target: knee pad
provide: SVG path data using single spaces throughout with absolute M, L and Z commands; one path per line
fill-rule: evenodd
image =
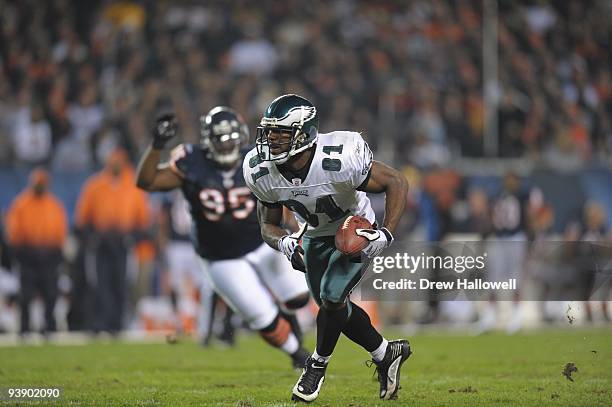
M 291 331 L 291 327 L 289 323 L 283 318 L 281 318 L 277 315 L 273 322 L 269 325 L 263 329 L 259 330 L 259 333 L 263 339 L 271 345 L 275 347 L 279 347 L 283 345 L 287 340 Z
M 286 309 L 291 310 L 296 310 L 301 308 L 308 304 L 310 298 L 308 294 L 309 293 L 304 293 L 285 302 L 284 305 Z

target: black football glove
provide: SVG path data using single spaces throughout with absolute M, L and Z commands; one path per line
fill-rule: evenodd
M 294 269 L 304 273 L 306 273 L 306 269 L 304 261 L 304 251 L 302 247 L 298 245 L 291 259 L 291 264 Z
M 172 113 L 169 113 L 158 116 L 155 122 L 155 125 L 152 130 L 153 143 L 152 144 L 154 149 L 163 149 L 167 142 L 175 136 L 177 131 L 177 122 L 175 117 Z

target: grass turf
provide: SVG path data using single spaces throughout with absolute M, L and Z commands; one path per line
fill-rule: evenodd
M 382 402 L 377 397 L 378 383 L 372 380 L 373 369 L 368 369 L 364 363 L 368 355 L 357 346 L 342 338 L 333 356 L 317 406 L 349 406 L 416 405 L 437 406 L 460 405 L 542 405 L 577 406 L 612 405 L 612 329 L 574 329 L 542 331 L 509 336 L 497 334 L 476 337 L 449 335 L 418 335 L 410 338 L 414 353 L 402 369 L 402 389 L 396 402 Z M 180 341 L 177 345 L 159 344 L 138 344 L 118 342 L 96 342 L 82 346 L 45 345 L 0 348 L 0 387 L 16 386 L 43 387 L 58 386 L 64 388 L 61 405 L 163 405 L 290 406 L 290 392 L 298 374 L 289 369 L 289 358 L 269 348 L 258 337 L 243 335 L 235 349 L 204 349 L 189 341 Z M 575 363 L 579 371 L 572 375 L 574 382 L 569 381 L 561 373 L 567 361 Z

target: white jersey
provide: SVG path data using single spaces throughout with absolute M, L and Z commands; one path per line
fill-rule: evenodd
M 344 131 L 336 131 L 331 133 L 319 134 L 313 159 L 304 181 L 298 179 L 288 180 L 278 170 L 275 163 L 270 161 L 262 162 L 254 148 L 246 155 L 243 165 L 244 178 L 248 187 L 261 202 L 272 204 L 278 203 L 288 207 L 295 215 L 301 227 L 306 220 L 309 224 L 305 235 L 310 237 L 323 236 L 334 236 L 339 226 L 348 215 L 359 215 L 374 223 L 375 216 L 366 193 L 356 189 L 367 179 L 372 165 L 373 155 L 367 144 L 358 132 Z

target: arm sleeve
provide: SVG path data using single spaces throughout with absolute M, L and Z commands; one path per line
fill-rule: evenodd
M 373 159 L 373 155 L 367 143 L 363 139 L 360 134 L 355 133 L 355 140 L 348 159 L 350 170 L 350 178 L 349 180 L 352 186 L 356 189 L 363 186 L 364 183 L 369 177 Z

